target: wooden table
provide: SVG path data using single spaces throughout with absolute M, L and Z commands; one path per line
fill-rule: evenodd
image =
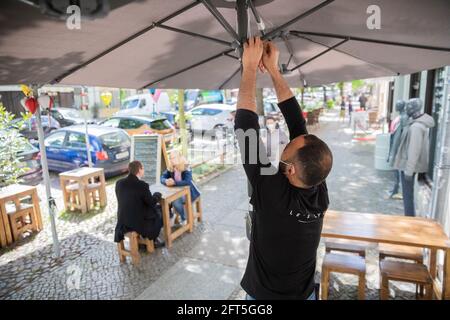
M 79 196 L 81 205 L 81 209 L 82 213 L 86 213 L 88 209 L 87 202 L 86 194 L 86 190 L 90 180 L 98 178 L 101 184 L 100 189 L 100 206 L 106 206 L 106 186 L 104 172 L 103 168 L 94 168 L 84 167 L 65 172 L 59 174 L 60 179 L 60 183 L 63 194 L 65 209 L 69 211 L 68 194 L 66 187 L 68 183 L 78 183 L 79 189 Z
M 168 248 L 172 247 L 172 242 L 181 235 L 187 231 L 192 232 L 193 230 L 193 213 L 190 189 L 188 186 L 182 187 L 167 187 L 161 184 L 155 184 L 150 186 L 151 193 L 158 192 L 162 193 L 162 200 L 161 200 L 163 224 L 166 246 Z M 179 228 L 173 233 L 170 223 L 170 211 L 169 204 L 178 199 L 184 196 L 186 197 L 185 209 L 187 213 L 187 224 Z
M 322 233 L 322 237 L 337 238 L 356 240 L 379 243 L 385 243 L 418 247 L 430 249 L 430 272 L 434 280 L 434 290 L 437 297 L 442 297 L 442 299 L 450 299 L 450 241 L 448 237 L 441 226 L 434 220 L 416 217 L 395 216 L 380 214 L 357 213 L 330 211 L 326 211 Z M 443 250 L 444 254 L 444 273 L 442 287 L 441 289 L 437 280 L 437 267 L 436 262 L 437 254 L 437 250 Z
M 16 184 L 8 186 L 4 191 L 0 192 L 0 245 L 1 247 L 9 245 L 13 243 L 13 239 L 10 225 L 6 208 L 6 203 L 10 202 L 14 202 L 17 208 L 21 207 L 20 206 L 20 199 L 26 197 L 30 196 L 31 197 L 34 209 L 36 222 L 37 224 L 38 230 L 42 230 L 43 226 L 40 208 L 39 204 L 39 200 L 36 187 Z

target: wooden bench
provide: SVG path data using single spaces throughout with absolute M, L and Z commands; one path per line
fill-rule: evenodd
M 329 280 L 329 276 L 331 272 L 352 274 L 357 275 L 359 280 L 358 291 L 358 299 L 363 300 L 365 299 L 365 278 L 366 270 L 365 259 L 359 256 L 353 255 L 336 254 L 332 253 L 327 253 L 324 258 L 322 266 L 321 285 L 322 289 L 321 294 L 321 299 L 325 300 L 328 298 Z
M 18 205 L 16 204 L 12 210 L 7 211 L 9 222 L 11 229 L 13 240 L 16 241 L 27 231 L 38 231 L 38 225 L 35 210 L 33 205 L 23 204 L 22 203 Z
M 325 247 L 326 253 L 330 253 L 333 251 L 355 253 L 364 258 L 366 254 L 366 248 L 368 244 L 361 242 L 347 240 L 343 240 L 335 239 L 337 240 L 330 241 L 326 241 L 325 243 Z
M 382 260 L 380 263 L 380 300 L 389 300 L 389 280 L 398 281 L 411 283 L 425 287 L 425 296 L 422 291 L 421 294 L 415 296 L 428 300 L 432 300 L 433 290 L 433 283 L 432 278 L 426 266 L 422 264 L 388 260 Z
M 423 249 L 418 247 L 407 246 L 387 244 L 379 244 L 379 259 L 380 261 L 384 259 L 389 257 L 394 258 L 414 261 L 414 262 L 422 264 L 424 259 L 423 253 Z
M 125 247 L 125 239 L 118 243 L 118 250 L 120 262 L 125 262 L 127 256 L 131 258 L 133 265 L 139 265 L 140 263 L 139 244 L 145 244 L 147 249 L 148 254 L 154 252 L 154 244 L 153 240 L 144 239 L 136 232 L 130 232 L 125 234 L 125 237 L 129 239 L 129 247 L 128 251 Z

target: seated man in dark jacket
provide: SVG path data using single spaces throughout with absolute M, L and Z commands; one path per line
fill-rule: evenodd
M 155 247 L 159 247 L 164 246 L 164 242 L 160 241 L 158 237 L 163 224 L 159 206 L 159 202 L 161 198 L 161 194 L 156 192 L 152 195 L 148 184 L 140 179 L 144 176 L 144 169 L 142 164 L 138 161 L 134 161 L 129 164 L 129 175 L 125 178 L 118 180 L 116 184 L 115 190 L 118 203 L 118 220 L 115 231 L 115 242 L 119 242 L 124 239 L 124 233 L 135 231 L 143 237 L 154 241 Z

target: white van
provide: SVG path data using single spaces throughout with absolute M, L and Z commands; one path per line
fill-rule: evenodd
M 122 104 L 122 108 L 115 115 L 145 115 L 149 116 L 156 113 L 162 112 L 166 112 L 171 110 L 171 105 L 168 94 L 166 92 L 162 92 L 160 95 L 157 103 L 154 102 L 153 96 L 149 93 L 140 94 L 131 96 L 125 99 Z

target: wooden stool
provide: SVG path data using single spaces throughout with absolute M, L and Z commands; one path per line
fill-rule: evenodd
M 380 263 L 380 300 L 389 300 L 389 280 L 412 283 L 425 287 L 425 296 L 422 291 L 420 295 L 421 298 L 428 300 L 432 300 L 433 291 L 432 287 L 433 283 L 431 276 L 427 268 L 424 264 L 412 263 L 387 260 L 382 260 Z M 416 296 L 419 297 L 419 296 L 416 292 Z
M 68 195 L 68 203 L 70 210 L 79 209 L 81 210 L 81 201 L 79 193 L 80 192 L 78 183 L 73 183 L 75 184 L 70 184 L 66 186 L 66 188 Z
M 95 202 L 101 202 L 101 192 L 100 190 L 102 187 L 101 183 L 89 183 L 85 191 L 88 211 L 89 209 L 90 211 L 91 207 L 91 206 L 95 206 Z
M 423 249 L 418 247 L 404 246 L 400 245 L 384 244 L 379 244 L 379 259 L 380 261 L 388 257 L 402 259 L 407 260 L 411 260 L 417 263 L 422 264 L 424 259 L 423 254 Z
M 326 241 L 325 246 L 326 253 L 329 253 L 333 251 L 338 251 L 342 252 L 355 253 L 364 258 L 365 258 L 366 250 L 367 245 L 364 243 L 355 241 L 345 240 L 341 240 L 335 239 L 337 240 L 330 241 Z
M 328 298 L 329 280 L 329 274 L 332 272 L 353 274 L 359 276 L 358 295 L 358 299 L 363 300 L 365 299 L 365 278 L 366 270 L 365 259 L 359 256 L 353 255 L 346 255 L 340 254 L 326 253 L 324 258 L 322 267 L 321 284 L 322 290 L 321 299 L 325 300 Z
M 11 229 L 14 242 L 15 241 L 19 240 L 20 236 L 21 236 L 27 231 L 37 231 L 38 228 L 36 219 L 35 210 L 33 205 L 24 204 L 20 204 L 19 206 L 16 205 L 14 210 L 7 213 L 8 214 L 9 222 Z
M 202 222 L 202 213 L 201 200 L 201 196 L 199 196 L 193 203 L 194 218 L 194 222 L 196 218 L 198 222 Z
M 154 245 L 153 240 L 145 239 L 141 238 L 141 236 L 136 232 L 129 232 L 124 235 L 129 239 L 129 246 L 130 246 L 129 250 L 126 249 L 124 243 L 125 239 L 118 243 L 118 248 L 119 258 L 121 262 L 125 262 L 127 256 L 131 257 L 133 265 L 137 265 L 140 263 L 139 244 L 146 244 L 147 252 L 150 253 L 154 252 Z

